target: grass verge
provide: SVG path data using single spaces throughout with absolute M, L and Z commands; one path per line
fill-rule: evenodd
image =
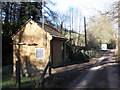
M 15 87 L 16 83 L 16 77 L 11 75 L 3 75 L 2 78 L 2 88 L 15 88 L 16 86 Z M 33 82 L 35 79 L 30 77 L 21 77 L 21 88 L 32 88 Z

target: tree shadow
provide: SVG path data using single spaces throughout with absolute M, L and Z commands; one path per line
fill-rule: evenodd
M 56 73 L 54 74 L 50 77 L 46 78 L 46 87 L 49 88 L 49 87 L 52 88 L 64 88 L 68 85 L 74 80 L 76 79 L 77 80 L 76 84 L 79 84 L 83 77 L 84 79 L 84 76 L 86 76 L 88 72 L 91 73 L 95 73 L 95 75 L 93 79 L 91 79 L 93 80 L 89 82 L 89 78 L 88 80 L 87 78 L 85 82 L 87 82 L 86 84 L 88 88 L 109 88 L 108 85 L 108 74 L 106 70 L 106 68 L 112 67 L 111 66 L 115 68 L 115 71 L 112 72 L 118 74 L 116 71 L 118 69 L 120 68 L 118 68 L 118 64 L 113 64 L 117 62 L 103 62 L 106 61 L 108 60 L 106 58 L 105 61 L 104 59 L 102 63 L 101 63 L 98 65 L 90 64 L 92 65 L 87 65 L 84 67 L 79 67 L 80 64 L 76 65 L 76 67 L 69 69 L 64 70 L 61 72 Z M 90 69 L 93 67 L 99 67 L 101 68 L 95 69 Z M 113 63 L 109 65 L 109 64 L 106 63 Z M 78 78 L 80 78 L 81 76 L 81 79 Z M 104 64 L 104 68 L 103 66 Z M 101 65 L 102 67 L 100 67 Z M 120 71 L 118 70 L 118 72 Z M 90 75 L 89 77 L 91 77 Z
M 22 76 L 27 76 L 31 77 L 32 76 L 36 76 L 38 73 L 40 75 L 43 71 L 39 69 L 37 69 L 37 67 L 30 62 L 29 56 L 25 56 L 23 57 L 24 63 L 24 64 L 21 69 Z
M 45 81 L 46 82 L 45 85 L 46 83 L 45 87 L 50 88 L 63 88 L 72 81 L 78 77 L 80 77 L 78 76 L 84 72 L 90 71 L 89 70 L 94 64 L 87 65 L 83 67 L 80 68 L 79 65 L 81 64 L 77 64 L 74 68 L 69 69 L 69 67 L 67 68 L 66 66 L 65 70 L 61 71 L 62 72 L 58 72 L 54 74 L 53 74 L 49 77 L 46 78 Z

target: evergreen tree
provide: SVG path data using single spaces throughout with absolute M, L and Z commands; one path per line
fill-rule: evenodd
M 22 25 L 29 19 L 31 18 L 36 21 L 41 22 L 42 22 L 42 2 L 2 2 L 2 25 L 3 35 L 11 35 L 15 33 L 21 26 Z M 46 23 L 51 24 L 51 19 L 52 19 L 56 16 L 55 12 L 53 12 L 48 6 L 47 8 L 47 4 L 46 1 L 44 5 L 45 9 L 45 13 L 44 15 Z

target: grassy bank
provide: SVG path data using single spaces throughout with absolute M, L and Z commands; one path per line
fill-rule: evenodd
M 15 88 L 16 86 L 15 87 L 16 81 L 16 77 L 11 75 L 3 75 L 2 78 L 2 88 Z M 29 87 L 30 89 L 33 85 L 33 81 L 36 79 L 29 77 L 21 77 L 21 87 L 24 88 L 28 88 Z

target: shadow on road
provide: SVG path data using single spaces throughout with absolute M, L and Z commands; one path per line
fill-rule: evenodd
M 71 89 L 71 87 L 76 88 L 77 84 L 79 88 L 79 84 L 81 83 L 84 83 L 85 87 L 92 88 L 108 88 L 108 75 L 106 69 L 107 68 L 111 67 L 111 66 L 116 68 L 117 70 L 118 68 L 118 62 L 117 62 L 115 57 L 113 57 L 113 59 L 109 61 L 107 60 L 110 58 L 106 58 L 99 63 L 101 64 L 95 65 L 95 63 L 91 64 L 80 64 L 76 63 L 78 64 L 72 64 L 74 65 L 64 67 L 62 71 L 59 72 L 52 75 L 51 76 L 51 77 L 46 78 L 46 81 L 45 86 L 48 88 L 65 88 L 66 86 L 70 86 Z M 87 75 L 88 75 L 86 79 L 83 78 Z M 113 73 L 117 73 L 115 70 Z M 112 53 L 111 51 L 109 54 Z M 90 74 L 87 73 L 92 73 Z
M 72 81 L 78 77 L 81 75 L 79 74 L 81 74 L 86 71 L 86 72 L 90 70 L 89 69 L 95 64 L 83 65 L 83 66 L 80 64 L 76 64 L 72 67 L 68 67 L 64 68 L 66 70 L 59 71 L 59 72 L 54 74 L 47 78 L 46 77 L 46 82 L 47 82 L 45 86 L 48 88 L 51 88 L 49 87 L 54 88 L 63 88 L 67 86 L 65 85 L 67 85 Z
M 109 58 L 106 58 L 102 60 L 99 61 L 101 62 L 97 62 L 93 67 L 88 70 L 88 74 L 86 71 L 82 73 L 78 78 L 77 76 L 77 79 L 71 82 L 67 87 L 70 88 L 117 88 L 118 86 L 118 82 L 119 84 L 118 79 L 118 63 L 116 59 L 117 58 L 111 57 L 107 57 Z M 83 76 L 85 77 L 82 77 Z

